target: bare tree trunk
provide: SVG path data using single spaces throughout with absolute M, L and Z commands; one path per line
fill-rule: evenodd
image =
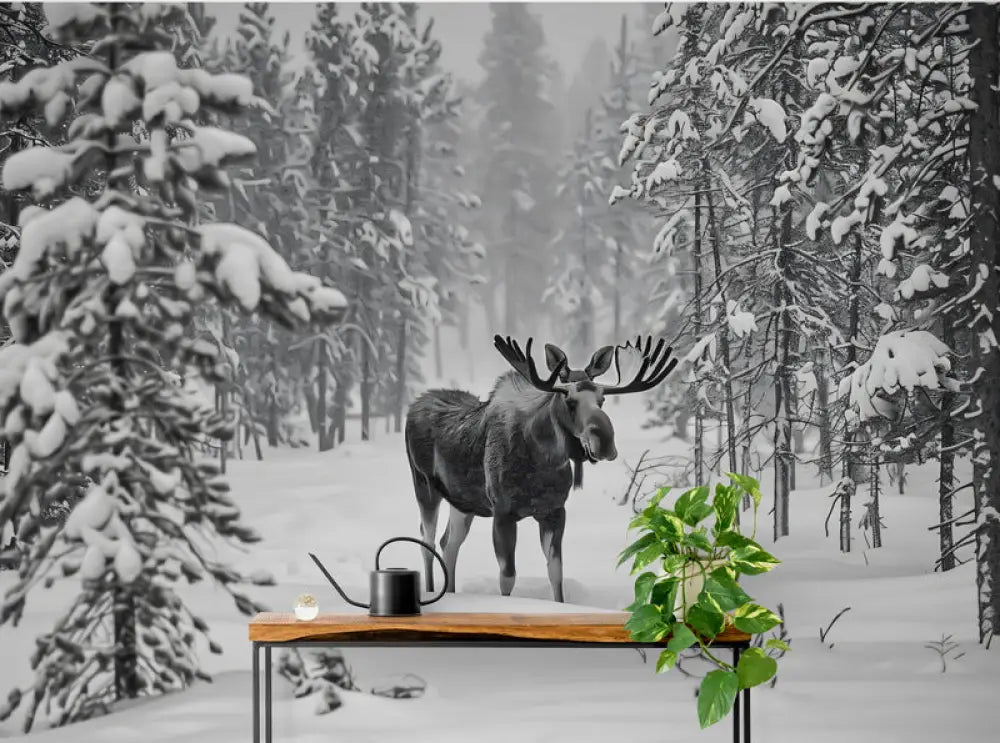
M 871 498 L 869 513 L 871 523 L 872 537 L 872 548 L 880 548 L 882 545 L 880 515 L 881 467 L 881 459 L 877 454 L 873 454 L 872 468 L 869 486 Z
M 799 410 L 800 400 L 797 385 L 793 379 L 793 375 L 789 372 L 788 377 L 789 384 L 788 389 L 790 409 L 794 418 L 790 420 L 791 435 L 790 450 L 789 485 L 790 492 L 796 490 L 796 476 L 798 455 L 803 449 L 803 426 L 797 422 L 799 418 Z
M 952 519 L 953 515 L 953 499 L 955 484 L 955 453 L 956 435 L 955 426 L 951 414 L 956 402 L 954 393 L 946 391 L 942 394 L 941 403 L 942 420 L 940 434 L 939 469 L 939 541 L 942 572 L 955 568 L 955 559 L 952 549 L 954 544 Z M 952 323 L 946 318 L 942 323 L 942 341 L 951 349 L 955 348 L 955 338 Z M 901 494 L 903 490 L 902 471 L 899 478 Z
M 840 496 L 840 501 L 841 505 L 839 523 L 840 528 L 839 530 L 840 548 L 842 552 L 847 553 L 851 551 L 851 510 L 850 506 L 856 494 L 857 486 L 854 479 L 847 477 L 841 481 L 842 485 Z
M 1000 96 L 996 87 L 1000 76 L 1000 10 L 996 4 L 970 4 L 968 19 L 972 46 L 970 54 L 970 73 L 973 80 L 972 97 L 978 108 L 971 113 L 968 151 L 970 167 L 972 219 L 970 243 L 973 265 L 990 267 L 975 299 L 985 304 L 975 319 L 972 330 L 977 336 L 975 345 L 993 339 L 985 350 L 980 350 L 978 362 L 982 372 L 973 392 L 981 412 L 975 425 L 983 437 L 975 458 L 984 464 L 981 478 L 976 478 L 976 515 L 979 526 L 976 553 L 980 641 L 988 644 L 995 634 L 1000 633 L 1000 521 L 997 516 L 1000 511 L 1000 352 L 996 339 L 1000 338 L 1000 309 L 996 306 L 1000 292 L 1000 250 L 1000 182 Z M 977 271 L 970 274 L 970 283 L 981 278 Z M 992 509 L 989 517 L 983 518 L 984 508 Z
M 433 328 L 433 343 L 434 351 L 435 375 L 438 380 L 443 379 L 443 364 L 441 342 L 440 322 L 435 322 Z
M 317 433 L 319 429 L 317 428 L 316 414 L 318 406 L 316 395 L 316 391 L 314 390 L 311 378 L 303 386 L 302 392 L 306 400 L 306 407 L 310 425 L 310 432 Z
M 372 363 L 371 350 L 367 342 L 361 341 L 361 372 L 362 376 L 361 383 L 361 441 L 370 441 L 371 390 L 371 369 Z
M 259 431 L 258 430 L 252 415 L 250 415 L 250 419 L 251 423 L 250 432 L 253 441 L 255 453 L 257 461 L 262 461 L 263 457 Z M 251 412 L 248 409 L 248 414 Z
M 778 314 L 778 329 L 775 336 L 775 357 L 777 366 L 775 376 L 775 409 L 774 464 L 775 474 L 774 539 L 789 535 L 789 505 L 794 463 L 794 455 L 792 451 L 792 424 L 791 361 L 792 331 L 787 307 L 790 303 L 787 288 L 787 261 L 786 246 L 790 240 L 791 212 L 789 208 L 783 216 L 778 238 L 780 242 L 777 260 L 780 277 L 775 286 L 774 299 L 775 307 L 780 308 Z
M 511 336 L 516 336 L 518 331 L 518 317 L 517 310 L 518 298 L 516 290 L 518 282 L 518 257 L 519 249 L 516 236 L 517 221 L 516 204 L 512 196 L 508 216 L 509 247 L 506 252 L 504 268 L 505 272 L 504 281 L 504 325 L 503 332 Z
M 724 400 L 726 420 L 726 440 L 730 472 L 737 472 L 736 437 L 732 376 L 732 364 L 728 322 L 723 322 L 722 330 L 719 336 L 725 375 L 724 388 Z M 722 283 L 721 243 L 720 232 L 710 192 L 706 197 L 707 201 L 714 266 L 717 289 L 720 293 L 724 312 L 727 302 L 726 290 Z
M 849 335 L 845 370 L 848 374 L 853 371 L 857 362 L 857 345 L 860 328 L 860 304 L 863 245 L 862 237 L 856 234 L 853 261 L 851 266 L 849 308 Z M 840 500 L 841 520 L 841 540 L 840 548 L 842 552 L 849 552 L 851 544 L 850 530 L 851 526 L 851 511 L 852 501 L 859 478 L 859 468 L 857 447 L 855 441 L 857 431 L 849 427 L 845 430 L 844 441 L 844 475 L 851 480 L 852 486 L 844 492 Z
M 469 351 L 469 331 L 471 320 L 470 315 L 473 306 L 472 299 L 472 293 L 467 289 L 462 292 L 460 303 L 460 309 L 458 313 L 458 326 L 459 344 L 462 351 Z
M 817 424 L 819 432 L 819 469 L 820 485 L 832 484 L 833 478 L 832 428 L 830 412 L 829 385 L 827 370 L 828 350 L 824 347 L 816 349 L 814 360 L 814 367 L 817 386 L 816 401 Z
M 394 431 L 399 434 L 402 429 L 402 422 L 406 400 L 406 359 L 407 337 L 407 323 L 405 317 L 402 317 L 400 324 L 397 346 L 397 358 L 396 369 L 397 379 L 396 402 L 394 414 Z
M 112 591 L 113 595 L 114 675 L 116 700 L 135 699 L 140 691 L 136 629 L 136 610 L 134 594 L 118 578 L 115 582 Z M 112 372 L 124 386 L 128 373 L 128 365 L 124 358 L 126 350 L 122 322 L 115 319 L 115 309 L 122 298 L 122 289 L 114 289 L 109 293 L 108 300 L 109 332 L 108 353 L 111 360 Z M 115 135 L 109 131 L 108 137 L 106 189 L 112 188 L 116 170 Z M 113 34 L 120 30 L 120 17 L 116 5 L 109 5 L 109 24 Z M 108 47 L 108 69 L 113 73 L 117 67 L 117 43 L 110 43 Z M 126 415 L 125 402 L 118 394 L 110 400 L 116 416 Z M 136 483 L 129 487 L 139 487 Z
M 694 238 L 692 255 L 695 289 L 695 321 L 698 335 L 704 330 L 701 264 L 702 229 L 701 222 L 701 186 L 696 186 L 694 213 Z M 698 385 L 696 381 L 695 392 L 695 420 L 694 443 L 695 483 L 701 485 L 704 481 L 704 428 L 705 414 L 704 405 L 698 392 Z
M 276 389 L 272 389 L 268 391 L 266 400 L 267 406 L 267 428 L 266 433 L 269 447 L 277 447 L 279 442 L 279 431 L 278 398 Z M 276 365 L 272 360 L 272 376 L 275 382 L 276 388 L 278 377 Z
M 342 376 L 335 377 L 336 385 L 334 392 L 334 415 L 333 428 L 336 433 L 336 444 L 343 444 L 346 438 L 346 419 L 347 397 L 348 384 L 346 379 Z
M 487 335 L 500 333 L 499 322 L 499 311 L 497 306 L 498 298 L 497 290 L 495 284 L 488 282 L 481 285 L 480 290 L 480 295 L 486 317 L 487 329 Z M 466 327 L 466 345 L 468 342 L 468 324 Z
M 316 361 L 317 373 L 317 393 L 315 417 L 318 435 L 318 450 L 322 452 L 332 448 L 332 443 L 328 434 L 328 428 L 326 420 L 327 409 L 328 375 L 328 358 L 325 340 L 320 339 L 317 343 L 317 357 Z
M 621 291 L 623 252 L 622 246 L 620 241 L 616 239 L 615 244 L 614 278 L 613 295 L 613 327 L 611 343 L 616 344 L 622 342 L 622 312 Z

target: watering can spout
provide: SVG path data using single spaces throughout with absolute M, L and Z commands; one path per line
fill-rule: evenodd
M 449 572 L 443 559 L 431 546 L 420 540 L 409 537 L 398 537 L 388 540 L 381 545 L 376 553 L 375 562 L 375 571 L 370 573 L 370 603 L 364 603 L 353 600 L 347 595 L 321 562 L 315 554 L 308 554 L 340 596 L 348 603 L 356 607 L 369 609 L 369 613 L 374 616 L 410 616 L 420 614 L 420 607 L 438 601 L 446 593 L 449 580 Z M 440 592 L 430 600 L 420 600 L 421 584 L 421 577 L 418 571 L 395 568 L 381 569 L 379 564 L 381 552 L 387 545 L 400 541 L 406 541 L 416 543 L 433 555 L 442 567 L 444 574 L 443 586 Z
M 356 601 L 347 596 L 343 590 L 321 562 L 317 556 L 312 553 L 308 553 L 309 555 L 330 583 L 346 602 L 354 606 L 361 608 L 370 608 L 370 603 L 364 603 Z

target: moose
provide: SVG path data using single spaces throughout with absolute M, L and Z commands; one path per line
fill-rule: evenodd
M 678 364 L 661 338 L 654 347 L 651 337 L 597 350 L 584 370 L 570 369 L 565 352 L 550 343 L 544 347 L 549 376 L 541 378 L 531 355 L 532 339 L 528 339 L 523 351 L 516 341 L 496 335 L 494 346 L 513 369 L 500 376 L 486 402 L 465 391 L 441 389 L 424 392 L 409 406 L 405 428 L 405 443 L 419 509 L 422 540 L 433 545 L 442 499 L 451 506 L 447 526 L 440 542 L 449 574 L 448 590 L 454 593 L 457 556 L 476 516 L 493 518 L 493 544 L 499 567 L 499 584 L 502 595 L 509 596 L 516 581 L 515 554 L 518 521 L 528 517 L 536 519 L 554 600 L 564 602 L 561 553 L 566 514 L 565 505 L 572 488 L 582 487 L 582 464 L 614 460 L 617 456 L 613 424 L 602 408 L 606 396 L 648 391 L 663 381 Z M 621 377 L 619 352 L 622 348 L 642 357 L 633 379 L 622 386 L 607 386 L 594 381 L 614 364 Z M 432 557 L 424 554 L 427 590 L 433 590 Z

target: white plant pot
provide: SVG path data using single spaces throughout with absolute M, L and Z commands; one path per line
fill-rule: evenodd
M 318 616 L 319 609 L 317 605 L 309 606 L 303 606 L 299 605 L 294 608 L 294 613 L 297 619 L 301 621 L 310 621 L 314 619 Z
M 674 616 L 679 620 L 683 620 L 685 603 L 690 607 L 695 603 L 704 586 L 705 578 L 714 570 L 726 564 L 727 560 L 712 560 L 704 563 L 704 573 L 698 564 L 692 563 L 687 564 L 677 573 L 672 574 L 681 576 L 681 584 L 676 595 Z

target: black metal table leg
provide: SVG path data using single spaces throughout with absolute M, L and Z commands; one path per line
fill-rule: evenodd
M 268 644 L 264 646 L 264 655 L 265 659 L 264 664 L 265 729 L 265 743 L 272 743 L 272 677 L 271 646 Z
M 253 743 L 260 743 L 260 702 L 259 669 L 259 648 L 257 642 L 252 642 L 252 699 L 253 697 L 252 710 Z
M 740 743 L 740 703 L 739 694 L 738 692 L 733 705 L 733 743 Z M 733 646 L 733 667 L 736 668 L 739 662 L 741 651 L 740 646 Z
M 743 743 L 751 743 L 751 716 L 750 705 L 751 691 L 749 687 L 743 691 L 744 719 L 744 730 Z

